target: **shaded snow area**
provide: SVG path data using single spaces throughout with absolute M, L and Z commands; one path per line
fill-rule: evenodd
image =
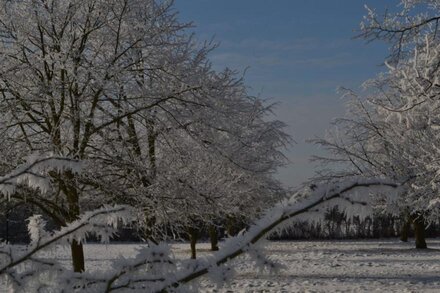
M 198 285 L 196 291 L 201 292 L 375 292 L 440 292 L 440 239 L 428 239 L 429 250 L 415 250 L 413 242 L 404 243 L 394 240 L 333 241 L 314 241 L 266 242 L 266 255 L 283 266 L 278 272 L 272 273 L 253 267 L 248 257 L 242 257 L 232 262 L 230 266 L 235 268 L 237 274 L 227 286 L 220 288 L 208 278 L 203 278 L 197 281 Z M 135 254 L 140 244 L 113 244 L 107 245 L 89 244 L 85 246 L 86 262 L 86 269 L 90 272 L 111 268 L 113 259 L 120 257 L 132 258 Z M 70 266 L 69 249 L 61 248 L 46 254 L 49 258 L 55 256 L 67 266 Z M 176 258 L 181 259 L 189 258 L 189 244 L 173 244 L 173 252 Z M 211 254 L 208 243 L 197 244 L 199 258 Z
M 440 292 L 440 240 L 431 240 L 427 242 L 431 248 L 423 251 L 414 249 L 412 242 L 404 243 L 394 240 L 349 241 L 275 242 L 269 242 L 266 247 L 268 255 L 286 267 L 275 274 L 264 272 L 259 272 L 251 267 L 244 260 L 239 260 L 236 268 L 237 274 L 232 283 L 225 288 L 217 289 L 204 280 L 200 291 L 205 292 L 375 292 Z M 183 247 L 179 245 L 178 255 L 182 254 Z

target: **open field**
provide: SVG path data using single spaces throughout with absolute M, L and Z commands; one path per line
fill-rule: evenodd
M 393 240 L 376 240 L 372 241 L 355 241 L 271 242 L 267 247 L 269 253 L 287 268 L 274 275 L 263 272 L 259 273 L 241 260 L 238 266 L 238 275 L 228 287 L 217 291 L 213 290 L 208 282 L 203 282 L 204 290 L 208 292 L 248 292 L 392 292 L 440 292 L 440 240 L 429 240 L 431 249 L 424 251 L 413 249 L 413 243 L 403 243 Z
M 233 262 L 237 273 L 232 283 L 223 288 L 217 288 L 209 279 L 202 279 L 197 290 L 201 292 L 374 292 L 440 292 L 440 240 L 434 239 L 428 239 L 429 250 L 417 250 L 413 248 L 413 242 L 403 243 L 396 240 L 327 241 L 269 242 L 266 248 L 269 256 L 286 267 L 275 274 L 256 270 L 245 256 Z M 109 245 L 89 244 L 85 246 L 87 270 L 93 271 L 111 267 L 113 259 L 119 256 L 132 257 L 140 244 L 113 244 Z M 189 257 L 189 244 L 173 244 L 173 251 L 176 257 L 181 259 Z M 55 256 L 68 266 L 70 262 L 68 255 L 68 250 L 60 247 L 57 251 L 50 252 L 50 257 Z M 210 254 L 207 243 L 200 243 L 198 247 L 198 257 Z

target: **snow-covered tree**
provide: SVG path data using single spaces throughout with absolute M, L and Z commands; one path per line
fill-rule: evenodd
M 164 244 L 150 245 L 140 250 L 134 259 L 116 259 L 110 269 L 91 274 L 85 273 L 76 273 L 64 267 L 54 258 L 48 258 L 47 254 L 58 245 L 66 245 L 75 240 L 80 243 L 88 233 L 95 233 L 105 242 L 113 234 L 118 222 L 134 221 L 132 208 L 125 206 L 105 207 L 80 215 L 77 219 L 58 231 L 50 232 L 45 230 L 45 221 L 37 215 L 30 218 L 28 228 L 32 241 L 28 246 L 20 248 L 5 244 L 0 244 L 0 284 L 10 291 L 19 292 L 49 291 L 88 292 L 134 291 L 155 292 L 172 291 L 179 289 L 195 280 L 200 276 L 207 275 L 215 281 L 223 284 L 233 276 L 233 269 L 227 266 L 228 261 L 245 253 L 249 255 L 256 266 L 272 270 L 277 269 L 277 264 L 271 261 L 257 244 L 268 235 L 295 217 L 338 203 L 352 211 L 364 205 L 366 198 L 364 193 L 373 187 L 391 192 L 398 187 L 395 183 L 377 178 L 367 180 L 362 178 L 357 179 L 317 186 L 312 190 L 296 193 L 289 199 L 281 202 L 264 212 L 263 216 L 252 225 L 243 234 L 228 240 L 222 250 L 210 257 L 194 261 L 177 261 L 170 252 L 170 247 Z M 27 185 L 31 188 L 45 190 L 48 182 L 49 172 L 70 169 L 77 172 L 81 166 L 74 160 L 49 156 L 29 161 L 0 179 L 3 194 L 8 195 L 19 185 Z
M 124 204 L 139 207 L 144 229 L 150 238 L 167 223 L 178 227 L 189 219 L 206 220 L 239 212 L 255 216 L 255 211 L 243 211 L 251 201 L 253 210 L 260 204 L 274 201 L 279 189 L 271 174 L 284 160 L 280 150 L 288 140 L 282 129 L 284 124 L 267 118 L 270 109 L 260 99 L 249 97 L 242 81 L 230 70 L 215 72 L 206 56 L 215 45 L 198 44 L 186 30 L 189 25 L 178 21 L 171 1 L 103 0 L 25 1 L 0 1 L 0 61 L 0 92 L 2 167 L 4 171 L 13 170 L 29 153 L 40 152 L 75 158 L 88 166 L 80 175 L 67 170 L 50 174 L 54 189 L 44 195 L 35 194 L 28 203 L 39 207 L 61 227 L 76 220 L 81 211 L 98 208 L 103 204 Z M 82 244 L 73 240 L 72 245 L 74 271 L 84 271 Z M 27 190 L 13 194 L 13 200 L 24 201 Z M 213 209 L 216 204 L 222 208 Z M 264 190 L 262 194 L 254 192 Z
M 405 182 L 405 191 L 397 202 L 392 204 L 398 208 L 391 209 L 411 216 L 416 232 L 416 246 L 421 249 L 426 247 L 423 234 L 425 223 L 438 218 L 439 188 L 438 170 L 439 148 L 439 85 L 440 44 L 437 37 L 440 8 L 438 1 L 401 1 L 402 11 L 396 14 L 387 13 L 382 19 L 370 8 L 362 26 L 362 37 L 369 39 L 381 39 L 391 42 L 391 57 L 386 61 L 387 71 L 365 84 L 368 90 L 367 98 L 354 97 L 350 103 L 348 117 L 337 122 L 338 130 L 331 135 L 329 139 L 314 141 L 330 149 L 337 156 L 329 160 L 349 163 L 351 170 L 338 175 L 345 176 L 352 174 L 356 175 L 375 176 L 381 175 L 399 182 Z M 390 204 L 383 204 L 383 200 L 378 200 L 378 206 L 390 208 Z

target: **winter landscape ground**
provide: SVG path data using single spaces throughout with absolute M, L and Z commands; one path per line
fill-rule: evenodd
M 319 241 L 282 241 L 266 242 L 267 255 L 284 267 L 276 273 L 256 270 L 244 256 L 230 265 L 235 267 L 237 273 L 231 282 L 224 287 L 218 288 L 214 282 L 206 278 L 196 282 L 191 291 L 202 292 L 438 292 L 440 285 L 440 239 L 428 239 L 430 250 L 414 250 L 412 242 L 404 243 L 394 239 L 375 240 Z M 119 256 L 130 258 L 140 246 L 139 244 L 87 244 L 85 248 L 87 269 L 94 271 L 106 269 L 111 269 L 112 261 Z M 176 258 L 181 259 L 188 258 L 190 254 L 189 244 L 173 244 L 173 251 Z M 49 257 L 54 256 L 69 266 L 70 262 L 69 250 L 59 247 Z M 208 243 L 200 243 L 198 247 L 199 258 L 211 254 Z

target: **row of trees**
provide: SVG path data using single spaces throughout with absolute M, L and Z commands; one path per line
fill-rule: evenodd
M 261 99 L 249 96 L 242 81 L 235 72 L 227 69 L 221 72 L 213 70 L 207 56 L 215 44 L 201 44 L 186 30 L 192 25 L 179 22 L 171 1 L 137 0 L 97 0 L 41 1 L 25 0 L 21 1 L 0 1 L 0 120 L 0 170 L 6 173 L 20 165 L 32 154 L 50 154 L 78 160 L 85 166 L 79 175 L 69 169 L 47 173 L 52 187 L 43 192 L 21 187 L 2 201 L 5 208 L 12 205 L 30 205 L 60 226 L 66 226 L 77 219 L 82 212 L 100 207 L 105 204 L 124 204 L 137 207 L 138 227 L 145 239 L 156 241 L 171 233 L 194 233 L 198 226 L 244 215 L 249 218 L 255 217 L 263 206 L 271 205 L 285 194 L 271 174 L 285 161 L 281 151 L 290 138 L 283 132 L 284 123 L 268 118 L 271 108 Z M 74 271 L 85 270 L 82 244 L 74 239 L 71 244 Z
M 342 204 L 363 208 L 361 202 L 353 201 L 353 193 L 360 192 L 374 188 L 390 192 L 398 187 L 395 183 L 377 178 L 373 179 L 357 178 L 359 179 L 322 185 L 310 192 L 297 192 L 289 199 L 282 202 L 269 209 L 244 232 L 237 236 L 227 239 L 221 250 L 211 256 L 196 260 L 176 260 L 170 250 L 170 246 L 164 243 L 158 245 L 151 243 L 139 250 L 134 258 L 116 258 L 109 269 L 91 274 L 84 272 L 80 273 L 65 269 L 56 257 L 48 257 L 58 245 L 65 245 L 73 240 L 81 242 L 90 234 L 94 234 L 104 242 L 108 242 L 117 230 L 118 223 L 126 224 L 136 220 L 135 208 L 127 206 L 104 207 L 82 214 L 77 220 L 56 231 L 47 231 L 44 219 L 39 214 L 29 218 L 28 228 L 31 241 L 26 248 L 0 244 L 0 285 L 8 291 L 17 292 L 49 292 L 53 291 L 110 292 L 118 291 L 169 292 L 175 289 L 187 291 L 193 280 L 206 275 L 221 285 L 230 280 L 234 272 L 233 268 L 224 264 L 245 253 L 249 255 L 253 263 L 262 269 L 276 271 L 279 265 L 266 256 L 264 251 L 258 242 L 279 229 L 285 224 L 290 225 L 291 220 L 298 216 L 314 213 L 327 205 Z M 7 194 L 20 183 L 35 189 L 44 189 L 47 183 L 47 174 L 56 171 L 70 170 L 78 172 L 80 162 L 67 160 L 61 157 L 46 157 L 27 162 L 0 179 L 1 191 Z
M 29 219 L 30 245 L 22 250 L 4 244 L 0 245 L 0 281 L 6 280 L 13 290 L 85 290 L 109 292 L 119 290 L 146 290 L 157 292 L 179 286 L 214 270 L 223 279 L 229 271 L 218 269 L 223 263 L 247 251 L 254 256 L 257 264 L 274 267 L 253 245 L 296 216 L 313 217 L 338 204 L 349 217 L 364 215 L 370 204 L 370 193 L 374 193 L 374 208 L 385 211 L 390 210 L 414 222 L 418 248 L 426 247 L 423 236 L 425 223 L 438 218 L 438 149 L 439 122 L 437 102 L 438 74 L 437 16 L 440 6 L 436 1 L 402 1 L 403 12 L 380 19 L 372 10 L 367 16 L 362 35 L 368 39 L 385 39 L 394 43 L 388 71 L 369 83 L 371 94 L 366 100 L 356 97 L 350 105 L 349 116 L 337 122 L 342 132 L 315 142 L 328 148 L 335 156 L 329 159 L 319 158 L 327 162 L 348 163 L 349 168 L 320 174 L 316 184 L 263 213 L 263 208 L 281 200 L 286 194 L 271 174 L 285 161 L 280 151 L 288 142 L 282 123 L 268 119 L 269 109 L 261 99 L 249 96 L 241 79 L 231 70 L 219 72 L 212 69 L 206 55 L 216 46 L 209 44 L 200 45 L 187 31 L 191 24 L 179 23 L 171 2 L 148 0 L 34 0 L 8 1 L 0 1 L 0 113 L 0 171 L 7 176 L 0 177 L 0 191 L 5 195 L 2 206 L 28 206 L 50 218 L 60 229 L 54 233 L 47 232 L 44 217 L 34 216 Z M 119 260 L 112 271 L 97 275 L 82 273 L 85 269 L 82 241 L 92 232 L 105 242 L 117 231 L 116 225 L 134 222 L 150 245 L 132 260 Z M 246 221 L 262 214 L 262 218 L 241 235 L 228 241 L 220 252 L 206 260 L 178 263 L 171 256 L 168 246 L 153 243 L 173 233 L 188 233 L 194 242 L 201 226 L 211 227 L 220 222 Z M 51 249 L 58 244 L 71 246 L 74 273 L 67 271 L 55 260 L 38 257 L 40 251 Z M 419 5 L 427 5 L 427 14 L 414 15 Z
M 287 228 L 283 230 L 278 234 L 271 236 L 271 239 L 293 240 L 304 239 L 341 239 L 398 238 L 404 242 L 408 241 L 409 237 L 414 237 L 414 230 L 406 218 L 389 214 L 383 214 L 379 212 L 373 212 L 371 215 L 364 218 L 358 216 L 348 217 L 346 212 L 338 206 L 335 206 L 326 210 L 322 218 L 318 220 L 306 221 L 297 221 Z M 426 230 L 426 237 L 436 237 L 440 231 L 439 220 L 430 223 Z
M 331 158 L 316 158 L 327 163 L 341 163 L 349 167 L 330 172 L 321 173 L 320 179 L 336 177 L 364 176 L 369 177 L 382 176 L 404 183 L 400 198 L 392 202 L 388 201 L 386 195 L 378 196 L 375 207 L 383 211 L 390 211 L 404 220 L 409 218 L 416 231 L 416 248 L 426 248 L 424 237 L 424 228 L 426 224 L 437 220 L 439 215 L 440 191 L 439 171 L 440 129 L 440 79 L 440 44 L 438 34 L 438 24 L 440 17 L 440 1 L 423 1 L 401 0 L 402 10 L 395 14 L 388 13 L 381 17 L 374 11 L 370 9 L 361 26 L 362 30 L 359 37 L 369 40 L 382 40 L 391 43 L 391 54 L 386 62 L 387 70 L 376 78 L 364 83 L 368 91 L 367 97 L 360 97 L 351 91 L 345 89 L 345 94 L 351 98 L 348 104 L 348 115 L 344 118 L 336 121 L 336 128 L 324 139 L 313 141 L 325 147 L 333 154 Z

